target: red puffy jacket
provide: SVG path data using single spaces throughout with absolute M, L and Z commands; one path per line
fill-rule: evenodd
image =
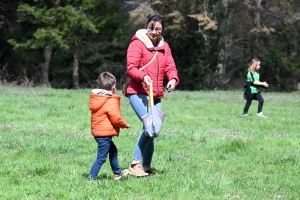
M 128 85 L 127 92 L 129 94 L 148 94 L 147 86 L 143 82 L 145 75 L 149 75 L 153 82 L 153 94 L 154 98 L 162 98 L 164 95 L 163 83 L 165 75 L 168 80 L 175 79 L 176 81 L 176 86 L 179 82 L 178 73 L 171 52 L 171 50 L 167 42 L 164 41 L 163 37 L 159 38 L 157 47 L 155 49 L 152 43 L 148 36 L 146 35 L 147 31 L 146 29 L 140 29 L 136 33 L 132 38 L 127 51 L 127 73 L 131 79 Z M 155 51 L 159 51 L 156 57 L 152 62 L 152 63 L 143 70 L 139 72 L 139 69 L 148 63 L 152 59 L 155 54 Z

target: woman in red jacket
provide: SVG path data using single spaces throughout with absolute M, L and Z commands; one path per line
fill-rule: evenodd
M 161 99 L 164 95 L 163 83 L 165 76 L 168 80 L 167 87 L 167 92 L 172 92 L 177 84 L 179 83 L 178 73 L 168 44 L 161 35 L 164 27 L 164 25 L 162 17 L 158 15 L 154 15 L 149 18 L 147 22 L 147 29 L 138 30 L 131 40 L 127 53 L 127 73 L 131 79 L 128 85 L 127 92 L 131 106 L 141 121 L 141 117 L 147 114 L 148 94 L 148 84 L 152 82 L 153 88 L 154 104 L 159 110 L 161 107 Z M 133 161 L 129 169 L 129 173 L 135 176 L 146 176 L 153 173 L 151 170 L 151 163 L 154 150 L 154 139 L 145 135 L 145 130 L 143 130 L 136 144 L 133 157 Z M 149 63 L 149 65 L 144 69 L 140 71 L 139 69 Z

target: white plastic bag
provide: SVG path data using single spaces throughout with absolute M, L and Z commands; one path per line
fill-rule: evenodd
M 149 90 L 148 97 L 149 95 L 148 102 L 148 113 L 142 117 L 143 125 L 144 123 L 145 133 L 146 135 L 154 138 L 158 136 L 162 126 L 164 120 L 165 114 L 160 111 L 159 109 L 154 106 L 152 84 L 150 84 L 148 88 Z

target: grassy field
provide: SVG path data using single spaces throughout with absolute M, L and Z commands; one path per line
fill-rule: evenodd
M 88 106 L 90 90 L 56 90 L 48 88 L 4 88 L 0 86 L 0 144 L 0 199 L 130 199 L 135 200 L 170 199 L 174 200 L 193 199 L 300 199 L 300 141 L 299 137 L 300 127 L 300 93 L 263 93 L 265 103 L 263 112 L 268 118 L 256 117 L 257 101 L 253 102 L 247 117 L 241 116 L 245 102 L 242 96 L 243 91 L 176 91 L 165 96 L 162 109 L 166 116 L 162 131 L 156 141 L 156 147 L 152 165 L 158 175 L 142 178 L 137 178 L 130 175 L 121 181 L 115 181 L 108 162 L 104 164 L 96 181 L 87 181 L 88 174 L 96 155 L 96 143 L 90 133 L 90 113 Z M 133 128 L 121 130 L 120 137 L 114 139 L 119 151 L 119 161 L 122 168 L 129 168 L 135 144 L 142 127 L 129 104 L 128 99 L 124 97 L 121 102 L 123 115 Z

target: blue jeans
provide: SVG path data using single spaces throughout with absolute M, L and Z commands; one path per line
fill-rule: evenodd
M 134 152 L 133 159 L 138 161 L 142 161 L 142 166 L 150 168 L 153 154 L 154 152 L 155 139 L 145 135 L 145 130 L 143 126 L 143 130 L 140 135 L 136 144 L 136 146 Z M 139 119 L 142 121 L 141 117 L 142 117 L 147 114 L 148 110 L 148 96 L 144 94 L 135 94 L 129 96 L 129 100 L 132 107 Z M 159 109 L 161 109 L 161 100 L 159 99 L 154 99 L 154 105 Z
M 111 168 L 115 175 L 116 174 L 120 174 L 122 170 L 121 169 L 118 164 L 118 160 L 117 155 L 118 157 L 118 152 L 116 147 L 112 140 L 112 137 L 95 137 L 96 142 L 98 143 L 98 147 L 97 156 L 96 160 L 91 168 L 89 177 L 90 176 L 92 178 L 96 178 L 101 168 L 101 167 L 105 162 L 107 158 L 108 153 L 109 155 L 109 160 Z

